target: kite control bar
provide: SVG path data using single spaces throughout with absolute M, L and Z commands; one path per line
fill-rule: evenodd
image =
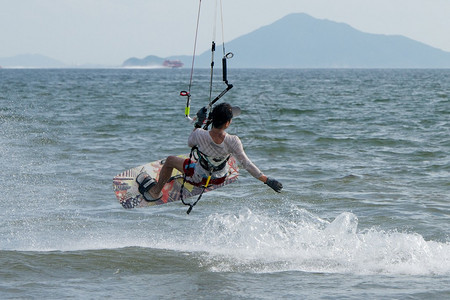
M 216 45 L 214 40 L 215 38 L 215 30 L 216 28 L 214 24 L 214 33 L 211 50 L 211 69 L 210 78 L 209 99 L 208 110 L 210 110 L 213 104 L 226 94 L 234 85 L 228 83 L 227 74 L 227 59 L 231 58 L 235 55 L 231 52 L 225 53 L 225 41 L 222 42 L 223 54 L 222 62 L 223 80 L 227 86 L 221 93 L 212 100 L 212 93 L 214 61 L 214 56 Z M 189 87 L 188 91 L 181 91 L 180 96 L 188 97 L 187 98 L 185 110 L 185 116 L 188 120 L 192 121 L 193 120 L 190 116 L 190 109 L 191 93 L 190 95 L 192 84 L 195 58 L 199 24 L 201 5 L 201 0 L 200 0 L 199 5 L 197 17 L 197 22 L 194 43 L 194 49 L 192 59 Z M 223 36 L 223 28 L 222 7 L 220 7 L 221 12 L 222 26 L 222 38 Z M 222 5 L 222 3 L 219 4 Z M 217 17 L 217 15 L 214 16 Z
M 221 98 L 231 89 L 233 88 L 233 85 L 228 82 L 227 75 L 227 59 L 231 59 L 234 55 L 232 52 L 228 52 L 227 54 L 223 56 L 222 61 L 222 72 L 223 78 L 222 78 L 227 87 L 208 104 L 208 109 L 212 109 L 210 108 Z M 193 120 L 190 116 L 190 108 L 191 96 L 189 91 L 184 90 L 180 92 L 180 96 L 182 96 L 187 97 L 185 111 L 185 117 L 191 121 L 193 121 Z M 213 67 L 213 64 L 210 66 Z
M 209 103 L 209 107 L 210 107 L 222 97 L 232 88 L 233 88 L 233 85 L 228 83 L 227 76 L 227 59 L 229 59 L 233 57 L 235 55 L 231 52 L 229 52 L 223 56 L 222 61 L 222 70 L 223 80 L 227 86 L 225 90 L 224 90 L 216 97 Z

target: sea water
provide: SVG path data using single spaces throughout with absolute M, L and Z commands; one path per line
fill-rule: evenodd
M 141 209 L 125 210 L 120 206 L 112 190 L 112 177 L 127 169 L 174 154 L 189 153 L 186 140 L 193 127 L 184 117 L 185 97 L 179 97 L 179 91 L 188 89 L 189 69 L 128 70 L 124 69 L 84 70 L 1 69 L 0 74 L 0 298 L 156 299 L 444 299 L 450 296 L 450 70 L 229 70 L 228 79 L 235 87 L 221 99 L 241 107 L 242 115 L 233 120 L 229 133 L 239 135 L 250 158 L 265 174 L 282 182 L 285 188 L 278 194 L 242 170 L 238 182 L 205 195 L 189 216 L 181 202 Z M 191 90 L 193 114 L 209 101 L 209 70 L 196 70 Z M 218 75 L 213 88 L 213 98 L 225 88 Z

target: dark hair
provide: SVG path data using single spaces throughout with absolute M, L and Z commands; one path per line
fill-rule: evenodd
M 218 128 L 220 128 L 225 124 L 232 119 L 233 115 L 232 111 L 232 107 L 230 104 L 226 103 L 221 103 L 213 108 L 211 115 L 212 119 L 212 123 L 213 127 Z

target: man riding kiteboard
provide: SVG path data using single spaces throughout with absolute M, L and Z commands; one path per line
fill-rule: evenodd
M 207 108 L 204 107 L 198 111 L 194 130 L 190 135 L 188 139 L 188 144 L 198 155 L 198 162 L 192 162 L 192 160 L 174 156 L 168 156 L 161 170 L 158 181 L 151 177 L 146 173 L 140 173 L 136 179 L 145 200 L 150 201 L 156 201 L 162 197 L 162 190 L 165 184 L 171 177 L 174 168 L 178 170 L 185 175 L 185 180 L 195 185 L 221 184 L 227 175 L 227 160 L 232 154 L 237 160 L 251 175 L 269 186 L 276 192 L 280 192 L 283 187 L 281 183 L 275 179 L 264 175 L 252 162 L 247 156 L 243 148 L 241 141 L 238 136 L 228 134 L 225 130 L 232 124 L 232 118 L 240 113 L 240 109 L 227 103 L 221 103 L 213 108 L 210 118 L 213 127 L 209 130 L 201 128 L 207 117 Z

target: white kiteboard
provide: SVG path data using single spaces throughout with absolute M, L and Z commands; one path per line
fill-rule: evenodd
M 144 171 L 148 173 L 152 178 L 159 179 L 159 174 L 163 165 L 165 160 L 158 160 L 144 165 L 133 168 L 116 175 L 113 179 L 113 189 L 121 205 L 125 208 L 134 208 L 152 206 L 181 200 L 181 189 L 183 182 L 183 175 L 178 170 L 174 169 L 171 179 L 165 185 L 162 191 L 163 196 L 159 200 L 150 202 L 145 200 L 142 194 L 139 192 L 136 180 L 137 175 Z M 239 175 L 239 171 L 236 160 L 232 155 L 227 163 L 228 163 L 229 170 L 224 182 L 219 185 L 209 185 L 204 192 L 208 192 L 236 181 Z M 203 186 L 195 186 L 185 181 L 183 189 L 183 200 L 201 194 L 203 189 Z M 188 155 L 181 155 L 178 157 L 188 158 Z

